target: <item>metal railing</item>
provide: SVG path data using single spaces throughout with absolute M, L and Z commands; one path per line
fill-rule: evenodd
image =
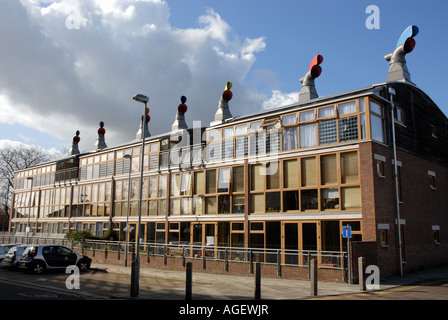
M 268 264 L 280 266 L 292 266 L 309 267 L 310 259 L 316 259 L 318 263 L 318 268 L 341 269 L 346 269 L 347 263 L 347 253 L 338 251 L 295 250 L 233 247 L 219 246 L 207 246 L 185 243 L 168 244 L 160 243 L 140 243 L 140 253 L 141 257 L 149 256 L 156 256 L 171 257 L 183 259 L 214 260 L 227 262 L 248 263 L 259 262 L 263 264 Z M 117 253 L 124 256 L 126 248 L 126 243 L 122 241 L 85 240 L 81 242 L 64 238 L 28 237 L 28 244 L 33 245 L 55 244 L 64 245 L 82 251 L 90 251 L 92 255 L 99 254 Z M 26 236 L 18 235 L 12 235 L 2 234 L 0 238 L 1 243 L 26 243 Z M 131 253 L 136 250 L 136 243 L 128 242 L 128 252 Z

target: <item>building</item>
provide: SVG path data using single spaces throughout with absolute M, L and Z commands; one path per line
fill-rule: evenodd
M 323 57 L 316 54 L 307 73 L 301 80 L 302 86 L 298 103 L 254 114 L 233 117 L 231 113 L 231 82 L 226 85 L 213 121 L 209 126 L 188 128 L 185 122 L 187 98 L 183 97 L 170 132 L 151 136 L 143 118 L 135 140 L 122 145 L 106 147 L 104 123 L 100 123 L 95 151 L 79 154 L 79 133 L 73 138 L 73 145 L 67 158 L 16 172 L 10 232 L 24 233 L 29 223 L 32 234 L 63 234 L 70 231 L 86 229 L 99 236 L 111 228 L 123 234 L 128 221 L 134 228 L 138 222 L 141 156 L 143 152 L 143 167 L 141 237 L 144 242 L 199 244 L 212 246 L 266 248 L 294 250 L 347 251 L 347 241 L 342 235 L 342 226 L 351 226 L 353 260 L 362 255 L 372 264 L 378 265 L 382 275 L 392 275 L 448 262 L 446 247 L 448 240 L 447 192 L 448 186 L 448 119 L 433 101 L 411 81 L 404 56 L 414 49 L 417 27 L 411 26 L 402 33 L 395 50 L 385 58 L 391 62 L 386 82 L 326 97 L 318 97 L 315 81 L 320 75 Z M 300 263 L 299 256 L 283 256 L 283 263 Z M 145 149 L 141 150 L 141 136 L 145 134 Z M 130 239 L 137 237 L 134 229 Z

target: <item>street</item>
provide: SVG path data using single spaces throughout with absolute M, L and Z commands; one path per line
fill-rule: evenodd
M 69 300 L 78 299 L 101 300 L 123 300 L 130 299 L 130 268 L 108 265 L 96 265 L 90 271 L 80 274 L 79 288 L 68 290 L 66 284 L 70 275 L 63 272 L 50 272 L 38 275 L 0 269 L 0 299 L 5 300 Z M 444 268 L 441 273 L 431 276 L 431 272 L 422 278 L 416 278 L 403 284 L 381 285 L 380 290 L 361 292 L 358 285 L 351 285 L 344 283 L 333 283 L 319 282 L 318 296 L 311 296 L 310 291 L 310 281 L 261 278 L 261 299 L 266 300 L 403 300 L 448 300 L 448 279 L 447 272 Z M 241 277 L 197 272 L 193 274 L 193 300 L 254 300 L 254 277 Z M 139 281 L 140 291 L 138 299 L 165 300 L 185 300 L 185 272 L 166 270 L 142 268 Z

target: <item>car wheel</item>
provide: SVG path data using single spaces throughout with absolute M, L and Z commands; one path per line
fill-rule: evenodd
M 89 262 L 85 260 L 81 260 L 78 264 L 78 269 L 79 267 L 80 272 L 86 272 L 90 267 L 90 266 Z
M 42 262 L 39 262 L 35 263 L 32 267 L 31 271 L 33 272 L 31 273 L 37 274 L 41 274 L 45 272 L 45 267 Z

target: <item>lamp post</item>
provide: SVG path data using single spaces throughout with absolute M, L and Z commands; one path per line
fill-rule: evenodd
M 32 205 L 33 191 L 33 184 L 34 178 L 32 177 L 28 177 L 25 179 L 31 181 L 30 194 L 29 206 L 28 219 L 26 233 L 27 234 L 26 239 L 26 243 L 29 244 L 29 232 L 31 231 L 30 226 L 30 218 Z
M 129 221 L 130 201 L 131 181 L 131 169 L 132 155 L 130 154 L 126 154 L 125 153 L 124 158 L 129 159 L 129 167 L 128 186 L 128 192 L 127 211 L 127 215 L 125 233 L 126 231 L 125 251 L 125 260 L 124 264 L 126 268 L 127 267 L 128 249 L 128 236 L 130 231 L 129 230 Z
M 140 262 L 140 232 L 142 201 L 143 176 L 144 160 L 145 127 L 146 117 L 146 107 L 149 100 L 147 96 L 141 94 L 137 94 L 132 98 L 136 101 L 143 103 L 144 105 L 142 120 L 142 125 L 141 138 L 142 142 L 141 151 L 141 159 L 140 182 L 139 193 L 140 191 L 139 200 L 138 214 L 137 237 L 137 250 L 135 259 L 132 263 L 131 278 L 131 291 L 130 293 L 131 297 L 137 297 L 139 292 L 139 284 Z

